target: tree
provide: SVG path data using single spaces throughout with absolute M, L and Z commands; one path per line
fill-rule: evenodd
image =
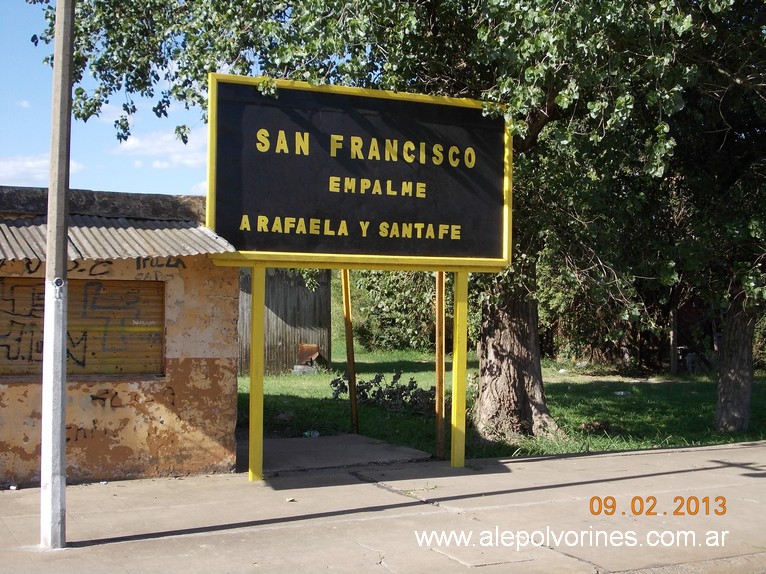
M 630 314 L 642 309 L 641 291 L 631 278 L 651 279 L 654 293 L 670 290 L 666 302 L 671 309 L 689 288 L 724 303 L 724 333 L 716 424 L 720 431 L 745 430 L 752 386 L 752 343 L 755 320 L 764 300 L 764 173 L 766 125 L 764 79 L 766 6 L 761 2 L 679 2 L 626 4 L 615 2 L 599 6 L 591 21 L 608 23 L 595 36 L 594 46 L 604 48 L 604 54 L 592 53 L 591 68 L 576 59 L 579 47 L 589 45 L 578 40 L 557 50 L 536 53 L 523 72 L 539 79 L 547 97 L 538 99 L 538 115 L 529 116 L 519 132 L 534 136 L 540 124 L 545 124 L 534 141 L 536 162 L 562 154 L 556 141 L 577 147 L 570 161 L 589 170 L 592 182 L 570 182 L 565 193 L 536 205 L 561 210 L 562 206 L 575 206 L 570 221 L 577 221 L 578 206 L 593 214 L 606 205 L 613 217 L 602 216 L 576 234 L 579 239 L 565 248 L 571 275 L 581 284 L 584 269 L 609 278 L 608 297 Z M 583 7 L 557 4 L 542 28 L 534 28 L 540 17 L 532 11 L 531 38 L 567 38 L 565 31 L 580 30 L 582 38 L 590 23 Z M 599 228 L 614 236 L 641 238 L 642 254 L 658 253 L 654 266 L 642 265 L 619 248 L 619 241 L 610 246 L 597 236 Z M 564 219 L 533 227 L 546 241 L 535 250 L 538 258 L 572 233 Z M 646 187 L 665 192 L 657 207 L 639 201 L 648 195 Z M 590 113 L 578 115 L 568 96 L 575 93 Z M 538 167 L 527 181 L 539 185 L 550 180 Z M 498 386 L 490 382 L 486 387 L 490 403 L 499 401 Z M 577 202 L 577 189 L 584 189 L 592 196 L 580 206 Z M 680 246 L 669 240 L 673 230 L 680 230 Z M 553 138 L 554 143 L 541 155 L 536 153 Z M 603 264 L 613 257 L 620 259 L 620 265 Z M 524 139 L 516 148 L 527 153 Z M 525 86 L 512 86 L 522 94 Z M 493 414 L 499 424 L 503 415 Z M 527 347 L 534 350 L 535 339 Z
M 724 10 L 708 10 L 692 24 L 701 32 L 691 38 L 681 55 L 686 64 L 695 68 L 695 81 L 684 93 L 685 106 L 670 122 L 670 133 L 678 143 L 677 152 L 670 165 L 679 194 L 684 196 L 694 210 L 687 222 L 694 245 L 686 248 L 690 256 L 683 263 L 695 290 L 721 311 L 723 339 L 719 362 L 718 401 L 715 420 L 717 431 L 726 432 L 747 430 L 753 381 L 753 337 L 758 316 L 762 314 L 766 300 L 766 66 L 766 3 L 745 1 L 733 3 Z
M 482 378 L 479 400 L 480 425 L 488 435 L 506 437 L 515 432 L 535 433 L 556 428 L 545 407 L 536 325 L 538 314 L 537 265 L 541 254 L 554 252 L 551 246 L 568 251 L 567 237 L 576 237 L 581 248 L 570 270 L 595 287 L 599 275 L 616 272 L 617 267 L 598 255 L 602 249 L 614 254 L 605 238 L 619 234 L 636 183 L 664 176 L 678 138 L 694 131 L 692 121 L 670 130 L 669 120 L 686 108 L 686 89 L 697 86 L 699 69 L 714 70 L 720 62 L 731 83 L 763 83 L 754 57 L 746 74 L 734 65 L 762 47 L 762 4 L 753 0 L 664 0 L 660 2 L 613 0 L 595 3 L 546 0 L 442 0 L 380 1 L 304 0 L 300 2 L 221 0 L 199 3 L 170 0 L 80 0 L 78 7 L 75 71 L 75 114 L 83 120 L 98 114 L 102 105 L 117 95 L 125 98 L 123 117 L 116 122 L 119 139 L 128 138 L 135 96 L 154 98 L 156 115 L 163 116 L 172 104 L 205 108 L 207 72 L 220 71 L 473 98 L 489 101 L 491 111 L 504 114 L 512 134 L 516 163 L 514 265 L 488 282 L 481 336 Z M 596 232 L 586 218 L 572 224 L 578 210 L 594 208 L 589 198 L 594 189 L 603 228 Z M 611 300 L 619 301 L 631 269 L 624 265 L 607 288 Z M 711 61 L 705 54 L 730 27 L 730 39 Z M 736 51 L 733 39 L 745 28 L 749 39 L 743 54 Z M 516 389 L 516 399 L 500 399 L 507 389 Z M 34 41 L 51 41 L 51 27 Z M 674 174 L 689 174 L 681 163 Z M 181 125 L 178 134 L 184 139 L 188 130 Z M 47 5 L 49 0 L 27 0 Z
M 368 348 L 387 349 L 400 349 L 435 350 L 435 316 L 434 301 L 436 293 L 436 284 L 432 273 L 407 271 L 377 271 L 361 270 L 354 273 L 356 288 L 360 294 L 357 298 L 358 304 L 358 315 L 355 328 L 356 337 Z M 445 311 L 447 321 L 451 320 L 452 312 L 451 305 L 447 304 Z M 446 290 L 450 291 L 452 285 L 447 285 Z

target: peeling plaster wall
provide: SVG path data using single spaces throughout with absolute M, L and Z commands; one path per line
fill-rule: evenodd
M 214 266 L 207 256 L 97 261 L 70 262 L 69 279 L 164 281 L 165 287 L 165 376 L 69 375 L 67 379 L 66 421 L 67 478 L 71 482 L 232 471 L 235 463 L 234 429 L 236 425 L 239 268 Z M 0 483 L 39 483 L 40 463 L 41 381 L 39 376 L 0 376 Z M 43 277 L 44 267 L 36 262 L 5 262 L 0 262 L 0 277 Z

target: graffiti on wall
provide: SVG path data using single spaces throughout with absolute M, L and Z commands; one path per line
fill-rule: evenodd
M 183 258 L 179 256 L 152 257 L 135 257 L 135 264 L 136 272 L 134 280 L 157 281 L 168 281 L 173 279 L 178 271 L 188 268 Z M 68 262 L 67 274 L 71 277 L 107 277 L 112 275 L 114 261 L 107 259 L 98 259 L 93 261 L 74 260 Z M 44 262 L 27 258 L 23 262 L 22 275 L 37 276 L 44 272 Z M 6 259 L 0 259 L 0 271 L 12 262 Z
M 112 411 L 127 408 L 134 408 L 138 405 L 143 404 L 158 403 L 171 408 L 176 406 L 176 393 L 173 387 L 165 386 L 155 391 L 150 389 L 125 391 L 117 390 L 113 387 L 99 389 L 90 394 L 91 403 L 95 406 Z M 119 438 L 122 428 L 113 428 L 111 422 L 95 418 L 90 423 L 70 424 L 66 425 L 66 443 L 77 443 L 106 437 Z
M 67 274 L 70 276 L 102 277 L 111 275 L 112 269 L 113 261 L 108 259 L 100 259 L 92 261 L 83 261 L 79 260 L 69 261 L 67 267 Z M 27 258 L 23 262 L 23 269 L 22 273 L 25 275 L 36 275 L 44 271 L 44 262 Z M 0 271 L 11 263 L 6 259 L 0 259 Z
M 160 283 L 100 280 L 98 276 L 110 273 L 111 262 L 106 260 L 79 267 L 89 279 L 68 281 L 67 358 L 69 368 L 82 372 L 141 372 L 145 365 L 137 364 L 126 368 L 117 362 L 129 362 L 128 356 L 139 351 L 134 361 L 140 362 L 147 352 L 157 360 L 161 354 L 164 332 L 164 289 Z M 24 374 L 23 370 L 13 364 L 42 363 L 45 286 L 39 279 L 25 278 L 0 278 L 0 374 Z M 151 372 L 157 372 L 158 366 L 147 360 Z
M 94 419 L 91 427 L 86 427 L 74 424 L 66 425 L 65 430 L 66 443 L 73 443 L 82 442 L 87 440 L 96 438 L 98 436 L 118 438 L 119 432 L 117 429 L 113 429 L 102 428 L 98 420 Z
M 135 257 L 136 271 L 135 280 L 154 281 L 168 281 L 174 279 L 176 271 L 187 268 L 183 258 L 176 256 L 168 256 L 166 257 Z
M 94 405 L 98 405 L 105 408 L 117 409 L 129 406 L 134 406 L 140 403 L 147 403 L 158 402 L 173 407 L 176 403 L 176 394 L 174 388 L 170 386 L 165 386 L 155 393 L 148 391 L 139 392 L 134 390 L 127 392 L 120 392 L 111 387 L 100 389 L 90 395 L 91 401 Z

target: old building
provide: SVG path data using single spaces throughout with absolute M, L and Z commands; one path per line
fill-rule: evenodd
M 228 471 L 234 467 L 237 384 L 239 268 L 215 266 L 208 255 L 233 250 L 232 246 L 199 223 L 203 218 L 204 198 L 72 191 L 69 200 L 66 439 L 67 475 L 70 482 Z M 39 480 L 41 403 L 42 328 L 44 300 L 46 189 L 0 187 L 0 484 L 33 483 Z

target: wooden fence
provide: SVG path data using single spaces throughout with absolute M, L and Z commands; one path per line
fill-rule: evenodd
M 300 344 L 317 344 L 322 357 L 329 363 L 331 359 L 331 320 L 330 287 L 331 272 L 327 270 L 320 271 L 318 279 L 319 285 L 315 292 L 308 289 L 300 274 L 290 270 L 268 268 L 266 275 L 265 352 L 265 372 L 270 375 L 292 370 L 296 363 Z M 239 344 L 239 375 L 249 374 L 251 305 L 251 269 L 245 268 L 241 270 L 240 281 Z

